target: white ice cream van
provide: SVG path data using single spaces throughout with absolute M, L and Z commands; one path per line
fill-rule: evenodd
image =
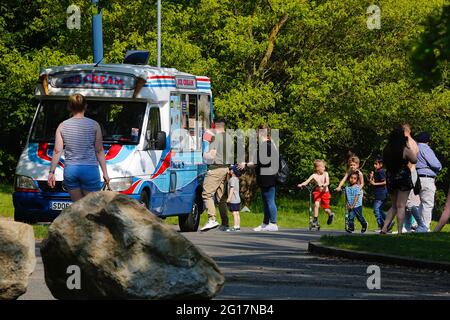
M 51 221 L 67 206 L 71 204 L 69 195 L 65 190 L 63 179 L 64 156 L 56 168 L 57 186 L 53 189 L 48 187 L 47 180 L 54 144 L 55 131 L 59 123 L 68 118 L 67 100 L 71 94 L 80 93 L 87 98 L 88 105 L 86 116 L 98 121 L 102 129 L 105 152 L 111 188 L 115 191 L 128 195 L 144 203 L 152 213 L 160 217 L 179 216 L 180 229 L 184 231 L 195 231 L 198 227 L 200 213 L 204 210 L 201 196 L 203 179 L 207 169 L 202 159 L 202 152 L 207 145 L 202 139 L 204 131 L 210 128 L 213 114 L 210 78 L 180 72 L 170 68 L 157 68 L 144 65 L 122 64 L 98 65 L 86 64 L 53 67 L 42 70 L 35 94 L 39 102 L 26 145 L 20 158 L 16 171 L 13 199 L 15 210 L 15 220 L 28 222 Z

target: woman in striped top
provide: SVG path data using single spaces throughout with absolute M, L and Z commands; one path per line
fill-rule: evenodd
M 68 106 L 69 110 L 72 114 L 72 117 L 64 121 L 58 126 L 55 136 L 55 146 L 48 178 L 48 184 L 52 189 L 55 185 L 55 169 L 64 147 L 65 162 L 64 175 L 64 184 L 71 197 L 72 201 L 77 201 L 91 192 L 98 191 L 101 189 L 100 173 L 98 167 L 99 163 L 103 174 L 104 182 L 109 183 L 109 177 L 107 172 L 105 156 L 103 146 L 103 139 L 101 130 L 99 124 L 95 121 L 84 116 L 87 106 L 86 99 L 80 94 L 74 94 L 69 97 Z

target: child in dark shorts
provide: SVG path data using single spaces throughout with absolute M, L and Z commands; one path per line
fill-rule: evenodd
M 234 220 L 234 227 L 226 230 L 228 232 L 233 232 L 240 231 L 240 201 L 241 203 L 239 192 L 239 177 L 242 175 L 239 169 L 236 165 L 229 168 L 229 174 L 230 178 L 228 182 L 228 195 L 227 202 L 229 205 L 229 210 L 232 212 Z

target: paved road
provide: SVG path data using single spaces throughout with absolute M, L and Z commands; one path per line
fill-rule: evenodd
M 368 290 L 366 285 L 367 277 L 367 267 L 372 263 L 367 263 L 342 259 L 316 256 L 307 252 L 308 241 L 317 239 L 324 234 L 337 234 L 337 232 L 322 232 L 318 233 L 295 229 L 285 229 L 275 233 L 256 233 L 247 228 L 239 233 L 229 233 L 212 230 L 205 233 L 183 233 L 183 235 L 211 256 L 215 260 L 226 276 L 226 285 L 216 299 L 412 299 L 450 299 L 450 278 L 448 273 L 435 271 L 417 270 L 401 267 L 381 265 L 381 290 Z M 19 299 L 54 299 L 45 285 L 42 261 L 37 249 L 38 261 L 37 268 L 31 277 L 28 292 Z

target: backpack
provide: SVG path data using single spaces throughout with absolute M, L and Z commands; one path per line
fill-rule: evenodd
M 282 155 L 280 155 L 279 169 L 277 175 L 277 182 L 281 184 L 286 184 L 289 174 L 289 169 L 287 161 L 286 161 Z

